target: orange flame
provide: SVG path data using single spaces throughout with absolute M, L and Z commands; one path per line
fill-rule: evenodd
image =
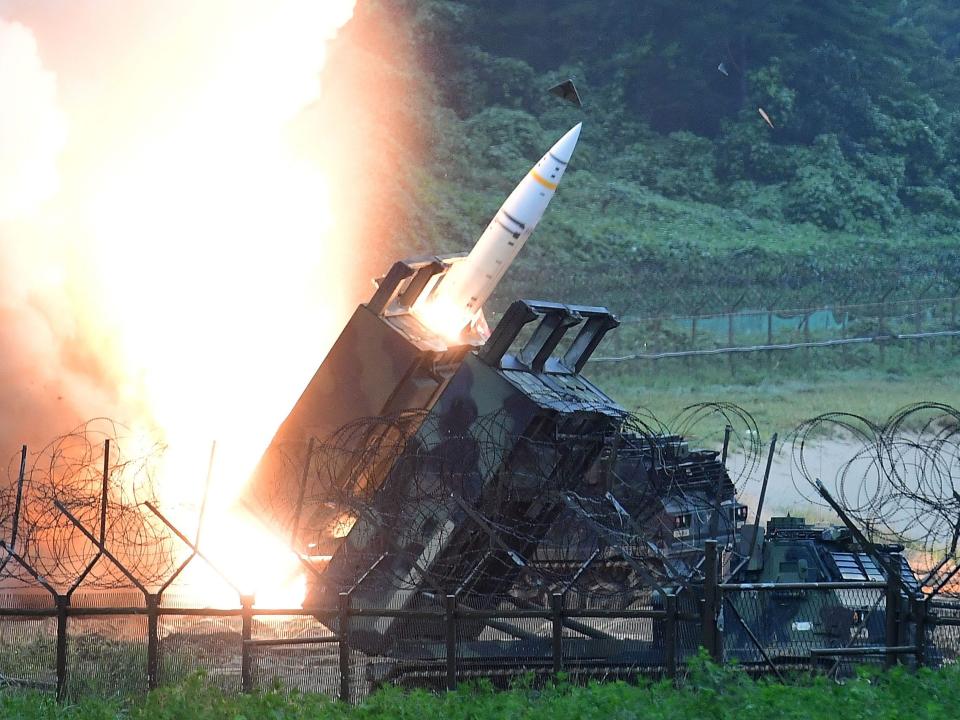
M 263 0 L 251 3 L 189 3 L 161 22 L 147 5 L 134 23 L 135 2 L 113 8 L 128 21 L 124 34 L 142 33 L 145 50 L 133 50 L 96 68 L 53 67 L 62 91 L 57 99 L 71 131 L 60 161 L 61 191 L 42 207 L 17 218 L 20 247 L 32 242 L 44 252 L 22 260 L 41 281 L 27 290 L 38 293 L 46 315 L 61 314 L 55 333 L 70 344 L 74 365 L 97 366 L 100 385 L 110 387 L 112 398 L 70 398 L 75 406 L 107 411 L 145 435 L 160 435 L 171 448 L 160 471 L 161 502 L 175 522 L 194 523 L 211 439 L 219 443 L 200 547 L 243 591 L 258 593 L 258 604 L 300 604 L 304 579 L 284 543 L 232 507 L 257 459 L 331 343 L 347 310 L 336 270 L 347 261 L 329 199 L 328 178 L 303 145 L 304 131 L 295 125 L 306 107 L 323 101 L 319 81 L 327 42 L 352 15 L 354 0 Z M 3 27 L 31 53 L 27 25 Z M 44 102 L 51 96 L 49 74 L 35 73 L 45 84 Z M 0 190 L 19 185 L 0 178 Z M 70 336 L 93 340 L 82 348 Z M 48 132 L 62 146 L 63 133 Z

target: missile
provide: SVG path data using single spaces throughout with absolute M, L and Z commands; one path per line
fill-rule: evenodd
M 479 316 L 483 306 L 539 222 L 555 192 L 573 153 L 583 124 L 579 123 L 553 145 L 516 187 L 503 204 L 478 240 L 466 259 L 453 265 L 414 312 L 431 328 L 449 337 L 456 337 Z

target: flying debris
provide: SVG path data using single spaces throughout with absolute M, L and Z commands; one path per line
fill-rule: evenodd
M 575 105 L 580 109 L 582 106 L 582 101 L 572 79 L 568 79 L 548 89 L 550 93 L 563 99 Z
M 725 76 L 729 76 L 729 73 L 726 67 L 724 62 L 721 61 L 717 67 L 717 70 Z
M 771 120 L 769 116 L 762 107 L 758 107 L 758 111 L 763 120 L 769 125 L 770 129 L 775 127 Z
M 450 337 L 456 337 L 475 318 L 537 225 L 553 196 L 569 162 L 580 135 L 580 122 L 561 138 L 537 163 L 518 185 L 502 205 L 465 260 L 454 265 L 440 281 L 425 303 L 414 310 L 430 327 Z

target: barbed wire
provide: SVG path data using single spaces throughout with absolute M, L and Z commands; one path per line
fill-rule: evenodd
M 537 399 L 546 412 L 510 407 L 479 415 L 475 407 L 455 406 L 440 412 L 411 411 L 354 420 L 325 440 L 312 439 L 305 466 L 296 468 L 290 448 L 279 448 L 284 483 L 277 483 L 255 510 L 266 523 L 288 533 L 317 567 L 318 585 L 337 592 L 353 585 L 364 570 L 377 565 L 365 582 L 384 595 L 456 593 L 465 598 L 515 602 L 566 589 L 612 604 L 662 585 L 695 582 L 701 546 L 696 537 L 676 536 L 672 522 L 677 514 L 691 514 L 700 525 L 735 540 L 737 526 L 725 510 L 758 470 L 764 446 L 756 422 L 744 409 L 729 403 L 692 404 L 665 422 L 644 410 L 625 412 L 553 392 Z M 83 425 L 30 456 L 21 479 L 18 455 L 9 462 L 7 487 L 0 490 L 0 533 L 10 553 L 0 566 L 0 582 L 37 584 L 34 574 L 57 589 L 130 587 L 130 579 L 104 558 L 90 569 L 100 550 L 97 538 L 143 586 L 161 584 L 174 570 L 184 548 L 145 506 L 157 502 L 156 478 L 166 447 L 153 444 L 126 455 L 120 447 L 130 439 L 125 428 L 102 418 Z M 937 402 L 906 406 L 881 424 L 847 413 L 827 413 L 800 425 L 793 438 L 795 485 L 807 502 L 822 506 L 808 454 L 824 434 L 841 434 L 852 451 L 826 482 L 841 508 L 876 542 L 900 542 L 931 557 L 956 556 L 960 537 L 960 411 Z M 725 444 L 738 465 L 729 473 L 718 449 Z M 104 474 L 105 439 L 110 441 Z
M 845 513 L 860 527 L 871 542 L 901 544 L 924 565 L 931 566 L 943 561 L 956 559 L 960 537 L 960 411 L 946 404 L 927 402 L 906 406 L 879 423 L 851 413 L 828 413 L 805 422 L 796 431 L 793 443 L 794 487 L 811 504 L 828 507 L 816 488 L 816 481 L 820 480 Z M 832 476 L 819 477 L 808 454 L 821 443 L 823 437 L 839 436 L 851 448 Z
M 130 587 L 130 581 L 114 563 L 104 560 L 89 568 L 98 555 L 98 540 L 143 584 L 157 583 L 172 567 L 174 549 L 169 534 L 151 514 L 144 512 L 143 503 L 157 498 L 152 475 L 165 448 L 157 443 L 126 456 L 121 445 L 131 435 L 127 429 L 105 417 L 88 421 L 67 434 L 58 437 L 28 459 L 22 479 L 19 472 L 19 452 L 7 466 L 8 484 L 0 490 L 0 528 L 8 547 L 24 562 L 4 559 L 0 579 L 35 584 L 34 573 L 55 589 L 65 591 L 82 581 L 86 587 L 105 588 Z M 84 533 L 63 509 L 92 534 L 93 540 Z
M 316 442 L 305 496 L 314 500 L 300 521 L 318 555 L 330 555 L 334 577 L 344 568 L 371 568 L 386 552 L 392 557 L 365 580 L 389 595 L 429 588 L 434 593 L 497 597 L 541 595 L 574 585 L 581 594 L 607 597 L 650 589 L 651 583 L 688 582 L 693 562 L 674 551 L 697 549 L 675 541 L 672 522 L 665 521 L 667 499 L 708 517 L 724 501 L 729 501 L 757 463 L 760 447 L 756 424 L 746 412 L 731 404 L 692 405 L 667 424 L 645 411 L 599 416 L 601 408 L 580 404 L 579 411 L 532 423 L 503 409 L 477 418 L 464 409 L 450 413 L 365 418 L 347 425 L 326 442 Z M 670 432 L 669 425 L 691 434 L 698 429 L 714 444 L 731 422 L 742 426 L 732 437 L 747 460 L 738 478 L 729 479 L 715 449 L 691 449 L 688 438 Z M 328 578 L 319 584 L 345 589 Z M 352 531 L 345 542 L 340 537 L 348 526 Z M 707 432 L 708 419 L 716 426 Z

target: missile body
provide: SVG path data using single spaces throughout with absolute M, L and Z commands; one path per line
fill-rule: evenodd
M 536 164 L 513 191 L 500 208 L 465 260 L 454 265 L 416 312 L 432 328 L 449 336 L 458 334 L 472 322 L 537 225 L 552 198 L 572 155 L 580 134 L 581 124 L 577 124 L 562 137 Z

